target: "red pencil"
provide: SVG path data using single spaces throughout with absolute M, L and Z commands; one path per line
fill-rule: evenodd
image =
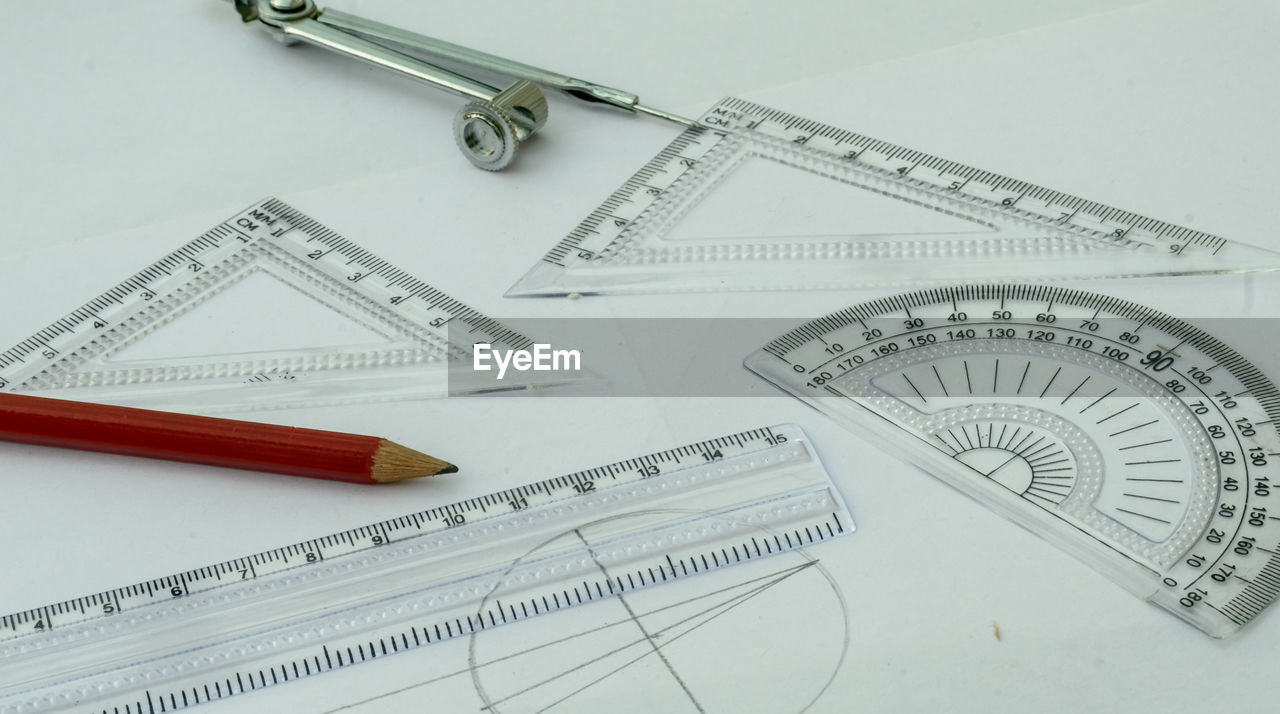
M 382 438 L 350 434 L 5 393 L 0 393 L 0 440 L 112 453 L 368 484 L 384 483 L 457 471 L 456 466 Z

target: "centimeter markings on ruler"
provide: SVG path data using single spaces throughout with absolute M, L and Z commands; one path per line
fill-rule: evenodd
M 0 389 L 11 388 L 44 369 L 55 368 L 65 356 L 106 339 L 122 323 L 142 315 L 154 320 L 166 312 L 166 300 L 192 285 L 205 273 L 240 259 L 246 245 L 263 240 L 305 261 L 308 266 L 333 279 L 335 283 L 395 314 L 421 318 L 441 335 L 447 334 L 448 323 L 456 320 L 469 326 L 478 337 L 524 349 L 532 341 L 396 267 L 276 199 L 267 199 L 218 225 L 0 354 Z
M 501 341 L 530 345 L 531 341 L 497 321 L 462 303 L 346 239 L 326 227 L 275 199 L 270 199 L 263 204 L 270 214 L 277 214 L 293 228 L 300 230 L 307 238 L 303 241 L 285 231 L 272 237 L 281 239 L 278 244 L 299 256 L 304 256 L 329 275 L 368 291 L 381 302 L 400 312 L 407 312 L 420 306 L 443 313 L 437 327 L 443 327 L 449 320 L 458 320 L 468 325 L 475 331 L 490 335 Z M 371 281 L 367 286 L 363 285 L 368 278 L 379 278 L 381 282 Z M 312 250 L 304 250 L 304 246 L 310 246 Z
M 0 698 L 0 712 L 63 710 L 142 713 L 167 712 L 326 672 L 439 641 L 468 636 L 506 624 L 822 542 L 853 532 L 853 520 L 803 432 L 793 425 L 777 425 L 662 451 L 350 530 L 322 538 L 0 618 Z
M 443 531 L 492 515 L 503 515 L 595 491 L 600 483 L 648 478 L 682 466 L 699 465 L 764 449 L 787 440 L 774 427 L 757 429 L 634 458 L 442 506 L 243 557 L 115 589 L 2 616 L 0 620 L 0 640 L 84 622 L 124 612 L 153 603 L 202 592 L 322 561 L 329 558 L 377 548 L 405 538 Z M 831 534 L 817 534 L 819 539 L 835 535 Z
M 720 133 L 694 128 L 685 132 L 656 155 L 652 160 L 639 170 L 544 256 L 541 260 L 565 268 L 569 256 L 585 260 L 595 258 L 627 224 L 634 220 L 723 137 Z
M 755 132 L 844 159 L 867 168 L 878 169 L 902 182 L 942 190 L 994 210 L 1036 221 L 1049 221 L 1052 225 L 1120 245 L 1162 245 L 1170 253 L 1180 255 L 1192 248 L 1215 257 L 1230 244 L 1225 238 L 1167 222 L 831 126 L 735 98 L 727 98 L 705 115 L 701 122 L 714 128 L 689 130 L 652 159 L 545 255 L 542 261 L 563 267 L 572 259 L 589 260 L 603 254 L 625 226 L 643 212 L 733 130 Z

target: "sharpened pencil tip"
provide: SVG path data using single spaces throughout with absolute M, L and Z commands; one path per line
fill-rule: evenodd
M 389 441 L 383 440 L 374 454 L 370 474 L 373 481 L 380 483 L 396 482 L 415 478 L 432 476 L 458 472 L 456 465 Z

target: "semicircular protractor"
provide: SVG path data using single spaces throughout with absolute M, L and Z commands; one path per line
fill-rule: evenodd
M 774 340 L 745 360 L 747 368 L 1070 552 L 1143 597 L 1162 606 L 1211 635 L 1221 637 L 1238 630 L 1280 594 L 1280 392 L 1264 374 L 1216 337 L 1186 322 L 1140 305 L 1092 293 L 1047 286 L 983 285 L 913 292 L 859 304 L 806 323 Z

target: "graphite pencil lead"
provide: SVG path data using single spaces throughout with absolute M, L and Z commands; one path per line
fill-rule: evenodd
M 458 472 L 457 466 L 394 442 L 383 440 L 374 453 L 370 473 L 372 480 L 379 483 L 387 483 L 416 478 Z

